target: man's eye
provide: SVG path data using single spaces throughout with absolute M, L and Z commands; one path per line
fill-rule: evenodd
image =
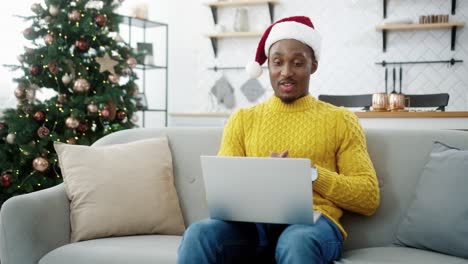
M 276 66 L 281 65 L 281 61 L 277 60 L 274 60 L 273 62 L 273 66 L 274 65 Z
M 297 67 L 301 67 L 305 64 L 302 62 L 296 62 L 293 64 Z

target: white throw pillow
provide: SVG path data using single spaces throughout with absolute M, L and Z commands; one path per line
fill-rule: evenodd
M 148 234 L 181 235 L 185 228 L 181 211 L 174 183 L 171 153 L 168 144 L 168 139 L 163 137 L 107 146 L 95 147 L 72 145 L 56 142 L 54 146 L 58 155 L 66 192 L 70 201 L 71 238 L 72 242 L 103 237 Z

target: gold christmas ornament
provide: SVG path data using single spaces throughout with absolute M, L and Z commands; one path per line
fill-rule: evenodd
M 96 104 L 92 103 L 90 103 L 87 107 L 87 109 L 89 113 L 93 113 L 93 114 L 98 112 L 98 106 Z
M 17 58 L 19 62 L 23 63 L 25 60 L 24 56 L 22 55 L 18 55 Z
M 54 5 L 50 5 L 49 8 L 49 12 L 52 16 L 56 16 L 58 15 L 60 11 L 59 7 L 58 7 Z
M 98 57 L 95 59 L 96 61 L 100 66 L 100 70 L 99 70 L 101 73 L 107 71 L 108 71 L 113 74 L 115 74 L 115 72 L 114 67 L 119 63 L 116 61 L 111 59 L 107 52 L 105 53 L 103 57 Z
M 68 128 L 74 129 L 78 127 L 80 123 L 79 123 L 78 119 L 77 119 L 74 117 L 68 117 L 67 119 L 66 117 L 65 123 Z
M 14 133 L 9 133 L 6 138 L 7 143 L 12 144 L 14 144 L 16 136 Z
M 68 140 L 65 141 L 69 144 L 75 145 L 76 143 L 76 142 L 75 138 L 71 137 L 73 138 L 69 138 Z
M 132 96 L 137 96 L 139 92 L 139 88 L 138 84 L 134 82 L 131 87 L 128 91 L 128 94 Z
M 69 74 L 65 74 L 62 76 L 62 80 L 63 84 L 68 85 L 71 81 L 72 78 L 71 77 Z
M 51 16 L 48 16 L 44 17 L 44 22 L 49 23 L 53 22 L 52 21 L 52 17 Z
M 79 78 L 74 82 L 73 89 L 76 93 L 84 93 L 88 91 L 90 87 L 90 82 L 89 84 L 88 80 L 87 80 L 83 78 Z
M 116 35 L 114 38 L 115 41 L 119 43 L 123 42 L 124 41 L 122 37 L 120 35 Z
M 48 169 L 49 165 L 49 163 L 47 159 L 43 157 L 38 157 L 34 159 L 32 165 L 35 170 L 39 172 L 44 172 Z
M 39 127 L 37 131 L 37 135 L 41 138 L 44 138 L 48 136 L 50 132 L 50 130 L 46 127 L 42 126 L 44 127 Z
M 64 94 L 59 94 L 57 97 L 57 102 L 61 104 L 65 103 L 66 99 L 66 95 Z
M 35 89 L 31 87 L 27 89 L 26 90 L 26 96 L 25 96 L 28 101 L 32 103 L 32 101 L 33 103 L 36 97 L 36 89 Z
M 120 80 L 120 76 L 116 74 L 109 74 L 108 78 L 111 83 L 118 84 Z
M 128 68 L 130 67 L 126 67 L 122 69 L 122 74 L 123 76 L 127 76 L 131 74 L 132 73 L 132 69 Z
M 15 90 L 14 89 L 14 94 L 17 99 L 21 100 L 25 99 L 26 95 L 26 89 L 23 84 L 19 84 Z
M 34 13 L 38 14 L 42 12 L 43 10 L 42 6 L 38 3 L 35 3 L 31 5 L 31 9 Z
M 50 45 L 54 42 L 54 38 L 52 34 L 46 34 L 43 39 L 45 43 L 45 44 Z
M 131 68 L 132 68 L 132 69 L 136 67 L 137 63 L 137 60 L 133 57 L 129 57 L 126 61 L 127 65 Z
M 72 10 L 72 11 L 68 13 L 68 19 L 72 22 L 76 22 L 80 20 L 81 13 L 77 10 Z
M 49 62 L 47 68 L 48 66 L 48 69 L 51 73 L 55 75 L 56 74 L 59 72 L 58 62 L 55 60 L 53 60 Z

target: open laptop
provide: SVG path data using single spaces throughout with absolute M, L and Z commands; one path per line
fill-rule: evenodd
M 313 224 L 320 216 L 320 212 L 313 210 L 311 171 L 310 159 L 290 158 L 233 157 L 217 156 L 201 156 L 201 163 L 210 217 L 216 219 L 235 221 L 262 223 L 295 224 Z

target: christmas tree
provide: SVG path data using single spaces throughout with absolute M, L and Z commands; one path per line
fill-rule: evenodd
M 31 6 L 34 16 L 24 17 L 31 25 L 23 31 L 24 38 L 30 40 L 30 44 L 18 58 L 18 65 L 9 65 L 10 68 L 21 72 L 21 77 L 13 79 L 16 86 L 14 94 L 18 101 L 16 109 L 6 109 L 0 122 L 0 170 L 1 174 L 0 195 L 0 203 L 12 196 L 50 187 L 62 182 L 56 154 L 53 145 L 54 140 L 71 144 L 89 145 L 105 135 L 117 131 L 135 127 L 136 96 L 138 88 L 135 82 L 137 77 L 133 70 L 137 62 L 133 51 L 117 33 L 121 18 L 115 11 L 121 1 L 113 0 L 90 1 L 86 0 L 45 0 L 45 3 L 36 3 Z M 36 99 L 36 92 L 42 89 L 53 89 L 56 95 L 42 101 Z

